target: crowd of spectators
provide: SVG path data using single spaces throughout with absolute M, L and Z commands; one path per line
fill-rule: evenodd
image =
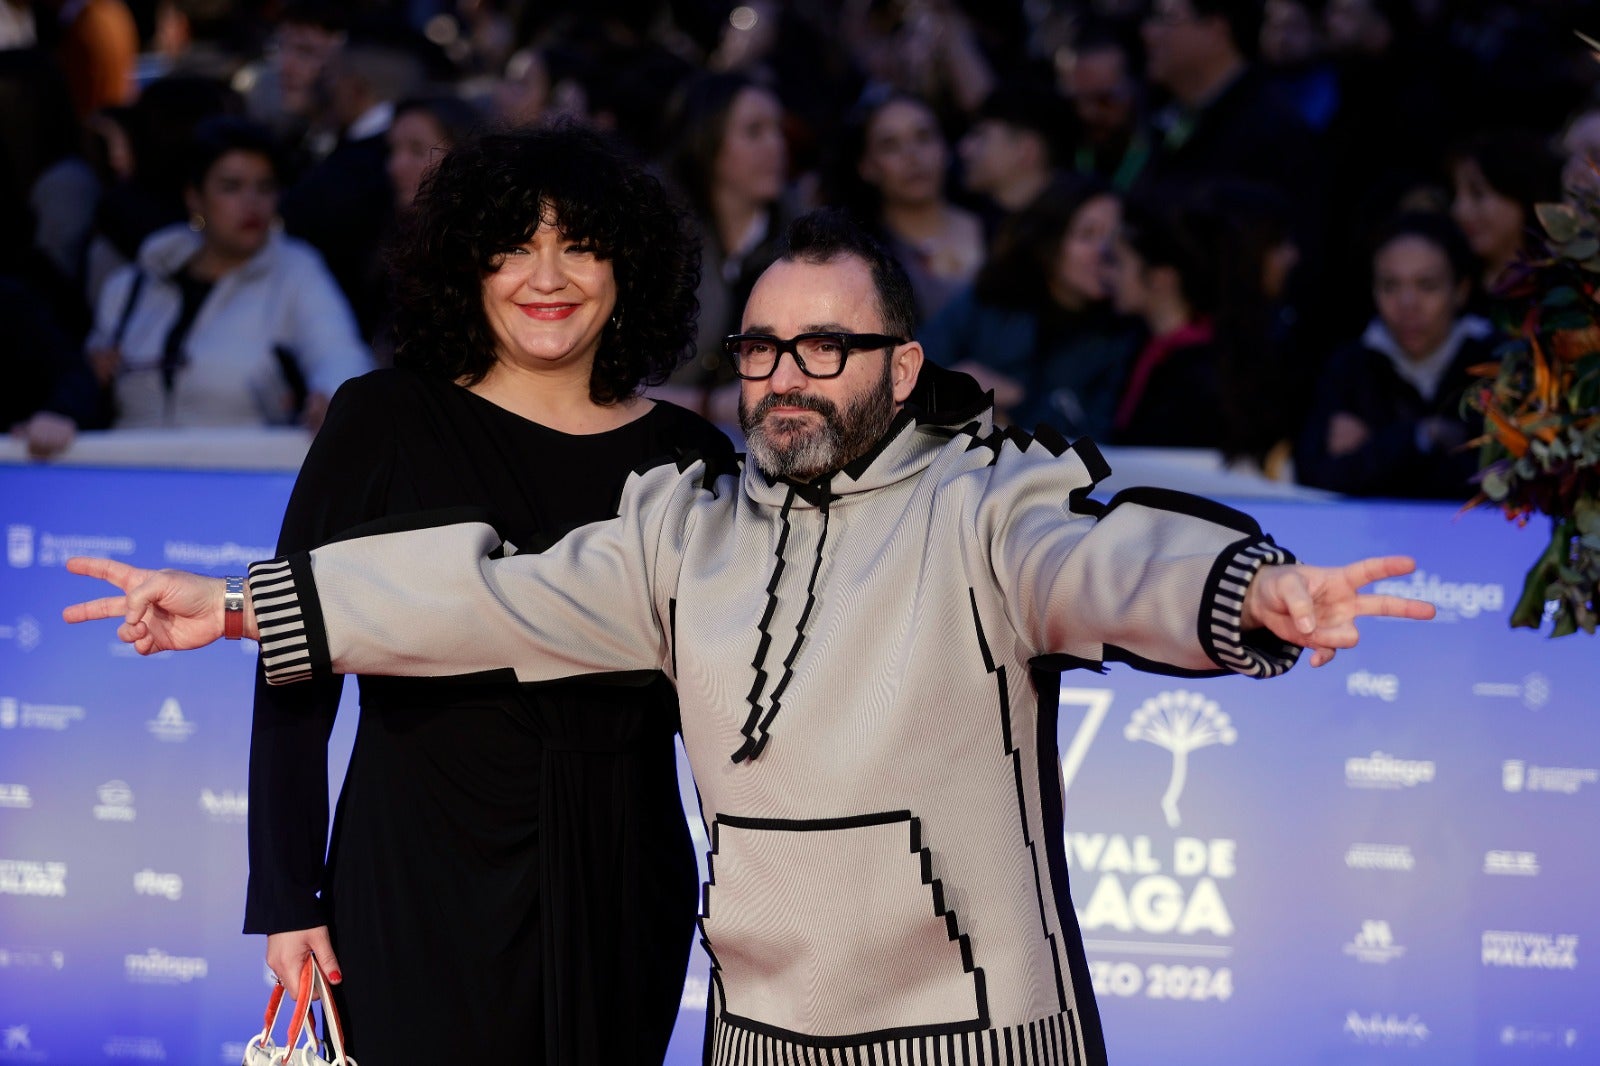
M 330 390 L 393 352 L 385 252 L 431 162 L 480 128 L 571 120 L 604 129 L 666 177 L 699 227 L 703 259 L 696 349 L 658 393 L 731 424 L 734 398 L 721 346 L 790 216 L 820 203 L 845 207 L 872 226 L 911 274 L 929 356 L 978 376 L 1007 418 L 1113 444 L 1214 448 L 1242 467 L 1352 494 L 1468 498 L 1475 425 L 1460 403 L 1471 365 L 1493 358 L 1495 335 L 1521 320 L 1505 286 L 1538 245 L 1534 205 L 1600 187 L 1600 65 L 1574 31 L 1594 32 L 1582 0 L 1085 0 L 1005 4 L 960 0 L 587 0 L 0 0 L 0 300 L 6 312 L 0 416 L 44 455 L 67 446 L 76 427 L 316 423 Z

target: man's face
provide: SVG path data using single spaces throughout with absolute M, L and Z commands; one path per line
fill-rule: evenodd
M 1015 175 L 1022 162 L 1022 139 L 1025 135 L 1012 126 L 995 119 L 986 119 L 975 124 L 957 146 L 963 164 L 965 185 L 971 191 L 979 193 L 991 193 L 1000 188 Z
M 1130 127 L 1133 121 L 1134 88 L 1127 72 L 1124 52 L 1114 48 L 1100 48 L 1081 53 L 1074 64 L 1068 81 L 1067 92 L 1088 138 L 1094 142 L 1106 141 Z
M 914 384 L 922 359 L 921 347 L 913 342 L 896 346 L 890 355 L 882 349 L 851 351 L 838 378 L 816 379 L 804 375 L 791 354 L 782 355 L 769 379 L 741 381 L 740 420 L 751 460 L 766 474 L 805 482 L 837 470 L 868 451 L 879 440 Z M 844 256 L 824 264 L 779 260 L 760 276 L 748 301 L 741 331 L 788 339 L 805 332 L 885 333 L 884 324 L 868 264 L 855 256 Z
M 1214 35 L 1210 20 L 1199 18 L 1188 0 L 1155 0 L 1141 27 L 1147 55 L 1147 77 L 1157 84 L 1170 88 L 1183 82 L 1203 63 L 1212 50 Z

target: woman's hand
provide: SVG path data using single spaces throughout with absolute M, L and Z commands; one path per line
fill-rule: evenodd
M 103 579 L 123 590 L 124 594 L 74 604 L 64 609 L 63 618 L 70 623 L 118 617 L 125 619 L 116 632 L 123 642 L 133 644 L 142 656 L 168 650 L 186 650 L 205 646 L 224 635 L 224 580 L 175 570 L 145 570 L 108 558 L 72 557 L 65 566 L 72 573 Z M 257 637 L 250 596 L 245 596 L 244 635 Z
M 1313 649 L 1311 666 L 1320 667 L 1333 659 L 1337 649 L 1356 646 L 1359 636 L 1354 620 L 1364 615 L 1426 620 L 1436 615 L 1432 604 L 1399 596 L 1359 593 L 1360 588 L 1372 582 L 1411 573 L 1416 567 L 1413 559 L 1403 556 L 1369 558 L 1334 568 L 1297 565 L 1262 566 L 1246 590 L 1241 623 L 1242 630 L 1266 628 L 1283 640 Z
M 340 984 L 342 979 L 337 958 L 333 950 L 327 926 L 268 934 L 265 961 L 285 989 L 295 990 L 305 958 L 309 955 L 315 956 L 331 984 Z

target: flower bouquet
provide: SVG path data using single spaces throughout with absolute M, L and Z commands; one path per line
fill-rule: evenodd
M 1550 516 L 1552 539 L 1530 569 L 1510 620 L 1512 626 L 1540 629 L 1548 615 L 1553 636 L 1595 631 L 1600 612 L 1600 196 L 1576 196 L 1571 203 L 1538 205 L 1538 219 L 1547 236 L 1545 256 L 1526 263 L 1505 295 L 1527 310 L 1516 333 L 1497 350 L 1498 361 L 1473 368 L 1483 383 L 1468 393 L 1467 404 L 1483 416 L 1478 494 L 1469 505 L 1494 506 L 1523 526 L 1535 513 Z

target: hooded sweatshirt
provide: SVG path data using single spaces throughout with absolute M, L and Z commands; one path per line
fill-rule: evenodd
M 712 965 L 706 1061 L 721 1064 L 782 1061 L 1104 1063 L 1105 1049 L 1066 879 L 1055 714 L 1058 670 L 1119 660 L 1179 676 L 1282 673 L 1298 649 L 1238 628 L 1244 588 L 1259 565 L 1290 559 L 1240 512 L 1163 489 L 1130 489 L 1103 506 L 1087 495 L 1109 471 L 1091 444 L 998 429 L 971 379 L 926 365 L 917 392 L 873 451 L 830 476 L 805 484 L 770 479 L 749 464 L 722 473 L 689 455 L 634 475 L 623 491 L 617 518 L 579 528 L 539 554 L 517 553 L 486 522 L 454 521 L 401 532 L 368 531 L 310 553 L 253 565 L 251 583 L 269 681 L 281 683 L 327 671 L 427 675 L 493 671 L 530 684 L 583 674 L 665 671 L 679 688 L 683 735 L 711 845 L 699 927 Z

